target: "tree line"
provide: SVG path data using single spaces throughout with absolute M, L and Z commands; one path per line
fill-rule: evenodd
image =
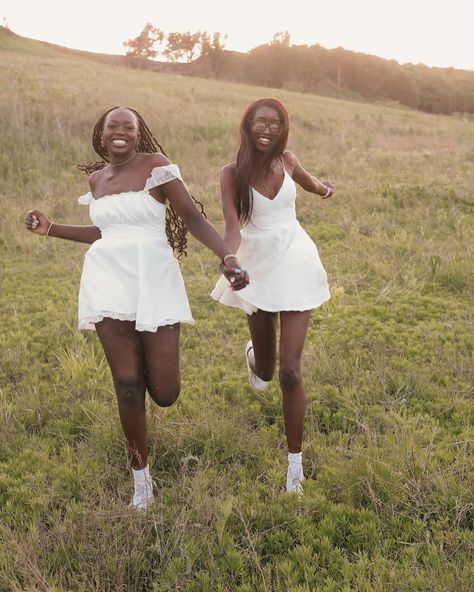
M 206 55 L 212 51 L 223 51 L 226 37 L 217 32 L 211 34 L 207 32 L 171 32 L 167 34 L 150 23 L 147 23 L 142 31 L 137 37 L 124 42 L 124 46 L 128 48 L 127 56 L 136 61 L 138 66 L 142 67 L 147 61 L 161 55 L 167 60 L 175 63 L 181 61 L 190 62 L 200 56 Z
M 180 73 L 222 79 L 342 98 L 369 100 L 391 100 L 412 108 L 431 113 L 451 114 L 455 112 L 474 113 L 474 71 L 460 70 L 452 68 L 434 68 L 419 64 L 400 64 L 394 60 L 387 60 L 376 56 L 353 52 L 342 48 L 327 49 L 318 45 L 292 45 L 287 31 L 276 33 L 272 41 L 244 53 L 225 50 L 225 38 L 218 33 L 197 32 L 173 33 L 165 34 L 148 23 L 138 38 L 125 42 L 129 50 L 126 55 L 139 66 L 160 69 L 159 65 L 150 61 L 159 55 L 171 62 L 185 62 L 180 69 Z

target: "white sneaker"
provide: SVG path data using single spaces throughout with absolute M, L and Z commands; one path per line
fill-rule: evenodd
M 135 483 L 134 488 L 134 494 L 130 506 L 137 510 L 146 510 L 152 503 L 154 499 L 153 490 L 153 485 L 152 481 L 145 480 L 141 483 Z
M 259 392 L 265 391 L 268 387 L 268 382 L 260 378 L 252 369 L 250 365 L 249 356 L 250 351 L 254 348 L 251 340 L 249 340 L 246 345 L 245 350 L 246 361 L 248 374 L 248 380 L 251 387 L 255 390 Z
M 303 489 L 301 483 L 304 479 L 304 477 L 302 465 L 291 466 L 289 463 L 287 473 L 287 477 L 286 490 L 288 493 L 295 492 L 299 495 L 303 495 Z

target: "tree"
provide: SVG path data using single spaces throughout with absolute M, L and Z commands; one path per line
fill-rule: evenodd
M 201 41 L 202 33 L 198 32 L 194 33 L 188 31 L 183 33 L 177 32 L 169 33 L 167 37 L 167 45 L 164 51 L 164 53 L 171 61 L 176 62 L 184 60 L 188 62 L 192 61 L 197 55 L 198 47 Z
M 225 47 L 225 41 L 228 36 L 226 35 L 222 36 L 220 32 L 214 32 L 212 36 L 212 40 L 211 42 L 210 34 L 206 32 L 202 32 L 200 41 L 201 49 L 200 55 L 208 55 L 214 52 L 223 51 Z
M 157 43 L 161 43 L 164 38 L 164 34 L 160 29 L 155 27 L 150 23 L 146 23 L 146 24 L 140 35 L 135 38 L 124 42 L 124 46 L 129 48 L 127 55 L 136 60 L 137 58 L 140 68 L 146 60 L 154 58 L 159 53 L 154 47 Z
M 280 45 L 289 46 L 290 44 L 290 35 L 288 31 L 281 31 L 276 33 L 275 33 L 271 44 L 274 45 Z

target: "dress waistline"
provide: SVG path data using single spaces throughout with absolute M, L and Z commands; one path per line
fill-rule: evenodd
M 165 230 L 154 222 L 153 224 L 135 223 L 122 223 L 115 225 L 111 225 L 101 229 L 102 239 L 109 239 L 126 238 L 139 240 L 142 239 L 151 239 L 149 238 L 167 240 Z

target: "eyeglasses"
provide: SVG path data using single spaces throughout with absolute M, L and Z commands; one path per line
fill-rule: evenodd
M 272 135 L 279 135 L 281 131 L 282 127 L 279 123 L 268 123 L 263 120 L 251 120 L 250 122 L 255 132 L 264 132 L 268 128 L 269 133 Z

